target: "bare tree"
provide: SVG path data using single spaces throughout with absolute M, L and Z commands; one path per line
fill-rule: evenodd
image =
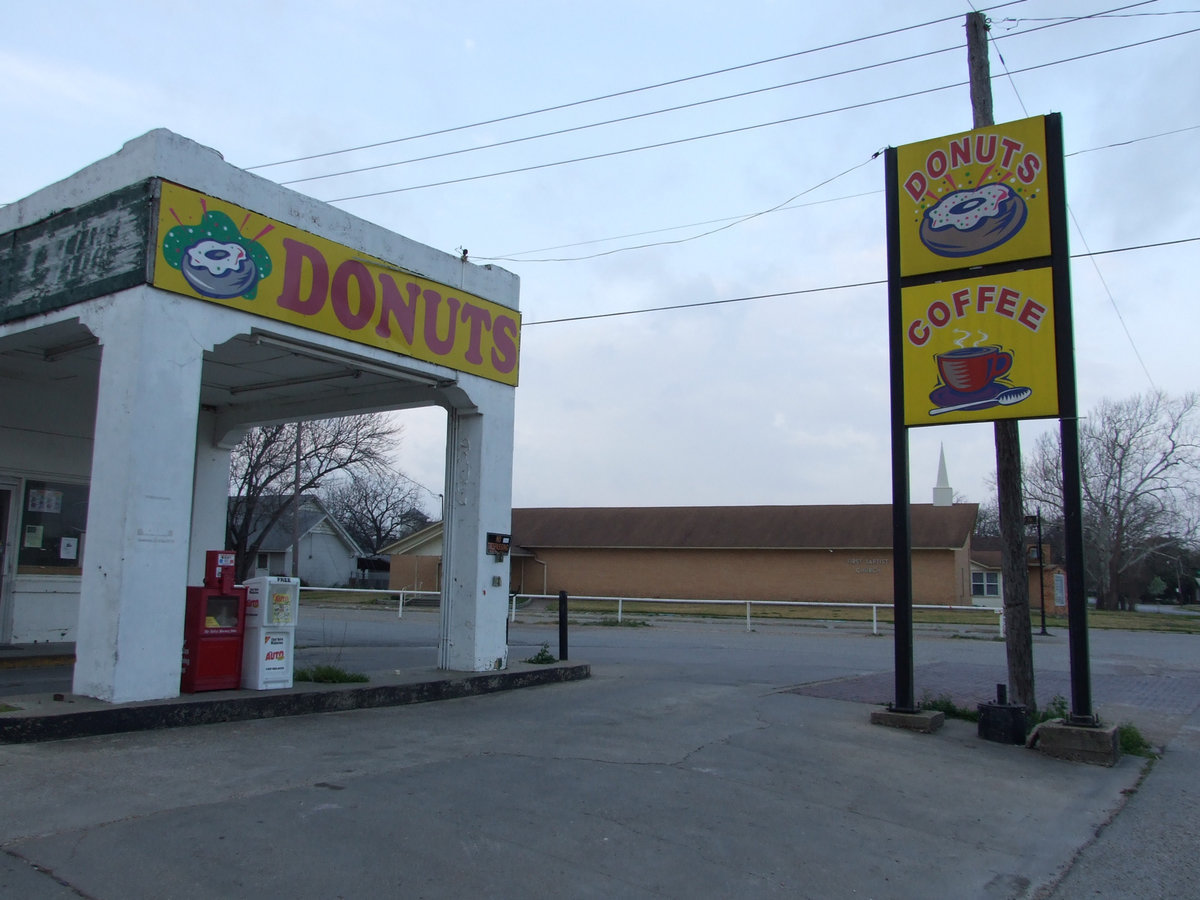
M 357 474 L 328 482 L 322 491 L 322 499 L 330 513 L 355 540 L 368 555 L 375 555 L 384 547 L 408 533 L 428 524 L 429 518 L 421 511 L 418 501 L 422 488 L 396 471 Z
M 1195 393 L 1174 400 L 1159 391 L 1121 401 L 1105 400 L 1079 425 L 1085 555 L 1088 585 L 1096 591 L 1098 609 L 1123 609 L 1132 606 L 1131 587 L 1125 583 L 1127 574 L 1133 571 L 1146 557 L 1192 533 L 1197 520 L 1195 513 L 1200 460 L 1200 410 Z M 1026 498 L 1047 508 L 1062 509 L 1061 455 L 1057 436 L 1047 434 L 1038 443 L 1025 468 Z
M 237 552 L 239 580 L 244 580 L 252 570 L 263 539 L 272 527 L 291 514 L 292 504 L 276 502 L 279 497 L 301 495 L 317 488 L 334 472 L 364 473 L 381 472 L 395 447 L 400 431 L 384 414 L 368 414 L 303 423 L 303 428 L 294 423 L 253 428 L 233 451 L 231 459 L 231 496 L 227 521 L 227 546 Z
M 1001 534 L 999 505 L 997 497 L 994 493 L 987 502 L 980 504 L 974 531 L 976 535 L 999 538 Z

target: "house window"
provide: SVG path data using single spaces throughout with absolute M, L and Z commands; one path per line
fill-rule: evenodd
M 999 573 L 993 572 L 972 572 L 972 596 L 979 597 L 999 597 Z

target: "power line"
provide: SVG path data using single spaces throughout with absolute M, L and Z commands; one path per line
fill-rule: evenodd
M 876 280 L 793 290 L 706 301 L 666 305 L 558 318 L 523 322 L 522 328 L 544 325 L 568 323 L 621 317 L 651 313 L 692 309 L 770 299 L 883 285 L 887 285 L 887 279 Z M 1103 255 L 1176 245 L 1200 241 L 1200 236 L 1188 238 L 1117 248 L 1100 251 L 1070 254 L 1070 259 L 1082 259 Z
M 291 185 L 362 173 L 486 150 L 623 123 L 667 113 L 685 110 L 811 83 L 827 79 L 930 57 L 963 48 L 961 44 L 954 46 L 824 74 L 775 85 L 630 115 L 501 141 L 396 161 L 279 182 L 282 185 Z
M 1157 389 L 1154 381 L 1135 341 L 1125 322 L 1121 311 L 1096 259 L 1092 257 L 1091 262 L 1132 350 L 1138 362 L 1152 387 Z M 997 51 L 1011 86 L 1024 113 L 1028 117 L 1027 111 L 1001 53 L 997 46 Z M 1077 231 L 1086 249 L 1088 246 L 1086 237 L 1073 209 L 1067 204 L 1067 211 L 1075 225 Z M 996 40 L 991 40 L 992 45 L 996 45 Z
M 752 62 L 732 66 L 635 88 L 618 91 L 598 96 L 476 122 L 382 141 L 274 162 L 245 167 L 250 170 L 273 167 L 370 149 L 486 126 L 636 94 L 747 69 L 890 36 L 955 20 L 960 17 L 955 15 L 821 46 Z M 1011 0 L 986 8 L 985 12 L 1022 4 L 1028 0 Z
M 834 182 L 866 165 L 879 156 L 882 151 L 878 151 L 869 158 L 788 198 L 772 207 L 737 218 L 710 230 L 683 238 L 634 246 L 621 247 L 586 255 L 569 258 L 546 260 L 536 260 L 541 262 L 550 261 L 559 262 L 576 261 L 601 257 L 631 250 L 684 243 L 714 234 L 776 211 L 791 203 L 800 197 Z M 524 260 L 514 260 L 501 257 L 477 257 L 477 259 L 492 261 L 510 261 L 519 262 Z
M 492 256 L 473 256 L 480 261 L 530 263 L 579 261 L 624 251 L 676 244 L 711 234 L 722 229 L 717 229 L 687 238 L 627 246 L 601 253 L 565 258 L 529 258 L 529 254 L 560 250 L 686 229 L 714 225 L 737 224 L 769 213 L 858 199 L 882 193 L 882 189 L 862 192 L 793 205 L 794 200 L 841 177 L 844 172 L 800 193 L 782 203 L 765 210 L 642 231 L 520 251 L 513 251 Z M 1200 124 L 1065 153 L 1065 158 L 1107 149 L 1126 146 L 1150 140 L 1200 129 Z
M 472 153 L 629 122 L 651 117 L 748 97 L 922 59 L 962 49 L 963 42 L 952 46 L 858 66 L 787 82 L 668 107 L 498 141 L 349 169 L 281 181 L 282 185 L 292 185 L 375 171 Z M 1013 36 L 1024 36 L 1043 30 L 1092 18 L 1104 14 L 1097 13 L 1089 16 L 1055 20 L 1048 24 L 1029 29 Z M 1143 0 L 1133 6 L 1143 5 L 1157 0 Z M 1125 5 L 1114 10 L 1132 8 Z
M 607 158 L 751 131 L 883 104 L 962 87 L 970 82 L 960 81 L 954 83 L 861 102 L 756 124 L 627 148 L 481 174 L 369 192 L 329 199 L 326 203 L 340 203 L 436 187 L 440 187 Z M 1200 32 L 1200 28 L 1196 28 L 1048 62 L 1030 65 L 1020 69 L 1012 70 L 1009 74 L 1020 74 L 1122 51 Z
M 769 212 L 799 209 L 860 198 L 882 193 L 881 189 L 869 191 L 795 204 L 788 201 L 774 208 L 756 213 L 745 213 L 701 221 L 657 228 L 636 232 L 532 249 L 524 251 L 512 251 L 496 256 L 472 256 L 477 260 L 521 262 L 545 262 L 559 260 L 521 258 L 533 253 L 546 252 L 633 238 L 679 230 L 747 220 Z M 644 246 L 656 246 L 654 243 Z

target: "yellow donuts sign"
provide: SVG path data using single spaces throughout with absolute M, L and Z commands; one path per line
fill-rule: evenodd
M 220 304 L 515 386 L 518 378 L 521 315 L 517 311 L 454 288 L 418 276 L 334 242 L 219 199 L 164 181 L 162 185 L 153 285 L 158 288 Z
M 1037 117 L 902 146 L 896 149 L 900 272 L 902 277 L 1050 256 L 1050 234 L 1046 180 L 1046 138 L 1044 117 Z

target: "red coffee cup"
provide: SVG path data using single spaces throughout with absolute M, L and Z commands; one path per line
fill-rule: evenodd
M 962 393 L 974 393 L 987 387 L 993 380 L 1006 374 L 1011 367 L 1013 359 L 1012 354 L 994 345 L 988 345 L 954 349 L 936 355 L 937 368 L 944 384 L 952 390 Z

